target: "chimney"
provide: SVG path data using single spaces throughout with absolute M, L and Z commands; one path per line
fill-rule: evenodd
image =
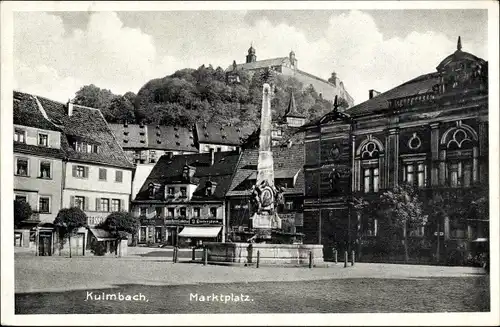
M 69 101 L 68 99 L 67 106 L 67 114 L 68 116 L 72 116 L 73 112 L 73 104 L 70 99 Z
M 372 89 L 370 90 L 369 91 L 369 99 L 371 99 L 375 97 L 381 93 L 382 92 L 379 92 L 373 89 Z
M 211 159 L 210 163 L 211 167 L 214 163 L 214 149 L 212 148 L 209 149 L 210 153 L 210 161 Z

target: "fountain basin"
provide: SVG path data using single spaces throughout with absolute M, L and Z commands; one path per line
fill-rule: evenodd
M 257 261 L 257 253 L 259 253 L 259 264 L 270 265 L 289 265 L 293 266 L 302 265 L 308 265 L 310 253 L 312 253 L 312 257 L 313 265 L 319 265 L 324 263 L 323 256 L 323 245 L 313 244 L 278 244 L 256 243 L 232 243 L 208 242 L 204 244 L 208 252 L 208 262 L 214 264 L 254 265 Z

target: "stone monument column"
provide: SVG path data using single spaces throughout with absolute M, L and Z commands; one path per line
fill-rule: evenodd
M 263 94 L 261 114 L 261 121 L 259 143 L 259 154 L 257 168 L 257 178 L 256 185 L 259 185 L 266 180 L 270 186 L 274 186 L 273 156 L 271 149 L 271 132 L 272 126 L 271 103 L 271 95 L 270 97 L 271 88 L 269 84 L 265 83 L 263 86 Z
M 259 142 L 259 153 L 257 167 L 257 174 L 256 183 L 252 190 L 252 227 L 256 233 L 256 238 L 262 240 L 271 239 L 271 229 L 281 229 L 281 220 L 278 216 L 276 211 L 278 202 L 282 199 L 281 192 L 274 186 L 274 174 L 273 157 L 271 147 L 271 131 L 272 127 L 271 102 L 271 87 L 268 83 L 264 83 L 263 88 L 263 96 L 261 114 L 261 124 Z

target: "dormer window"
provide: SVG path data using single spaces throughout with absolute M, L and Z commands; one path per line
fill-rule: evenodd
M 44 134 L 40 133 L 37 135 L 39 136 L 38 141 L 38 145 L 41 146 L 47 147 L 48 145 L 48 134 Z
M 14 141 L 17 142 L 22 143 L 26 143 L 26 131 L 19 129 L 15 129 L 14 137 Z
M 98 153 L 99 151 L 99 146 L 95 144 L 90 143 L 81 141 L 74 141 L 73 146 L 74 150 L 78 152 L 87 153 Z
M 130 133 L 128 131 L 123 131 L 125 132 L 122 134 L 127 135 Z
M 144 136 L 145 134 L 144 130 L 143 132 L 142 130 L 140 133 L 141 136 Z
M 179 138 L 180 137 L 179 134 L 176 133 L 175 136 L 175 138 Z
M 207 181 L 205 187 L 205 195 L 208 196 L 212 196 L 214 193 L 216 187 L 216 183 L 211 181 Z
M 158 136 L 160 136 L 161 135 L 160 131 L 157 131 L 156 134 Z

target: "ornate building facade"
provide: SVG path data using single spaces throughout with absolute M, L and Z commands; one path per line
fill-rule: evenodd
M 419 261 L 464 262 L 476 244 L 488 240 L 489 224 L 487 213 L 471 210 L 471 203 L 488 197 L 488 63 L 482 59 L 463 51 L 459 37 L 456 51 L 441 61 L 434 72 L 419 76 L 386 92 L 375 95 L 368 100 L 347 110 L 348 116 L 334 112 L 324 116 L 318 123 L 306 125 L 305 152 L 305 187 L 304 222 L 305 242 L 325 244 L 325 258 L 331 255 L 333 246 L 340 250 L 357 249 L 365 260 L 400 261 L 400 235 L 395 236 L 397 241 L 390 246 L 382 241 L 388 237 L 386 220 L 374 211 L 361 214 L 352 204 L 354 198 L 362 198 L 371 205 L 379 203 L 381 193 L 403 183 L 412 184 L 419 190 L 419 197 L 429 214 L 428 223 L 408 231 L 413 258 Z M 434 202 L 434 210 L 429 209 Z

